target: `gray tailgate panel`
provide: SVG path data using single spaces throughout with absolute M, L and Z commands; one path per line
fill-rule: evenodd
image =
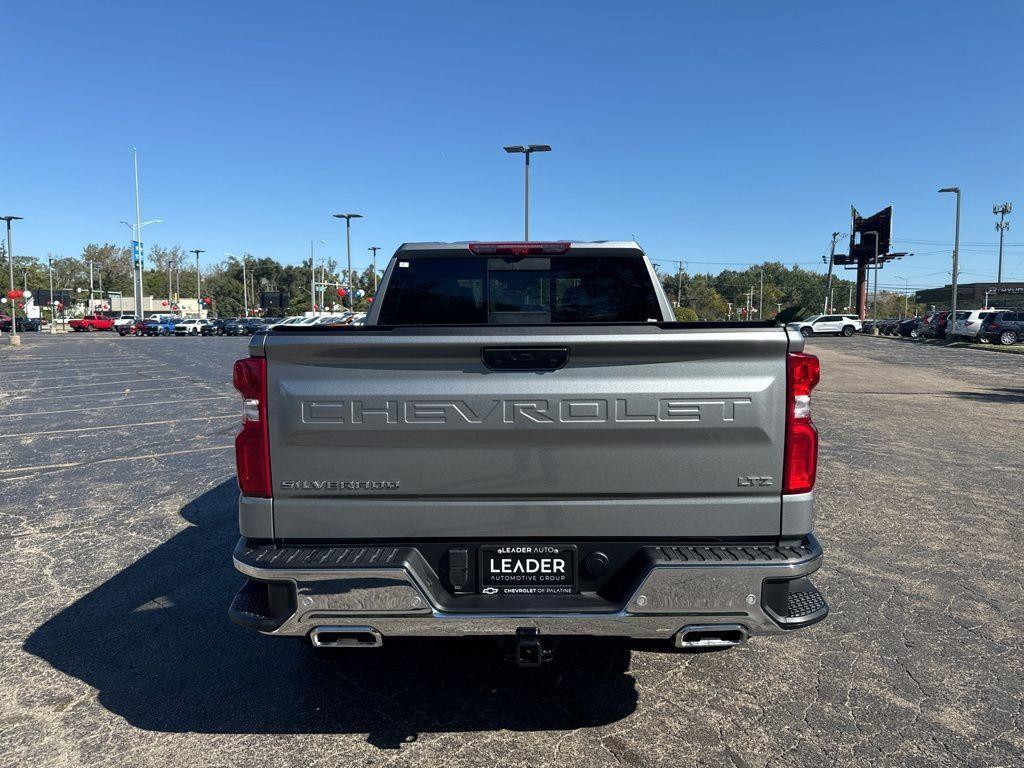
M 780 525 L 786 334 L 773 328 L 696 330 L 620 327 L 558 328 L 425 329 L 267 337 L 275 535 L 280 538 L 458 536 L 675 536 L 778 535 Z M 570 362 L 560 370 L 542 373 L 490 371 L 480 362 L 480 349 L 494 346 L 567 347 Z M 770 478 L 772 485 L 740 485 L 740 478 Z

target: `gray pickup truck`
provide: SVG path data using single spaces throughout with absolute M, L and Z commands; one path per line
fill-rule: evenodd
M 720 648 L 739 644 L 752 635 L 802 628 L 825 618 L 829 607 L 808 578 L 822 563 L 822 551 L 811 530 L 818 436 L 809 414 L 810 392 L 819 379 L 818 359 L 804 353 L 801 334 L 770 323 L 678 323 L 645 252 L 634 242 L 468 243 L 403 244 L 392 258 L 365 326 L 280 326 L 251 339 L 248 358 L 236 362 L 233 381 L 243 397 L 243 427 L 236 440 L 240 533 L 233 564 L 247 579 L 228 611 L 234 621 L 268 635 L 306 638 L 317 648 L 375 647 L 391 637 L 490 636 L 507 641 L 517 664 L 540 665 L 563 636 L 592 636 L 663 641 L 678 648 Z

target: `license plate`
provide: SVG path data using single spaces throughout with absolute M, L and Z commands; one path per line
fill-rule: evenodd
M 576 547 L 571 545 L 546 545 L 535 545 L 481 546 L 480 551 L 480 591 L 484 594 L 571 594 L 577 592 L 576 575 Z

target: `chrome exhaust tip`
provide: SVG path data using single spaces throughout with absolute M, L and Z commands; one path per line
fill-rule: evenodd
M 675 635 L 674 643 L 677 648 L 690 649 L 709 649 L 733 647 L 746 641 L 749 636 L 747 629 L 743 626 L 738 624 L 715 624 L 711 625 L 689 625 L 683 628 Z
M 310 633 L 310 639 L 313 646 L 317 648 L 368 648 L 381 647 L 383 642 L 381 633 L 371 626 L 321 626 L 313 629 Z

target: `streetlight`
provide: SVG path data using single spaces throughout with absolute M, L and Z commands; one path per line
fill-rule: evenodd
M 377 253 L 381 248 L 377 246 L 372 246 L 367 249 L 372 251 L 372 262 L 373 282 L 374 298 L 377 291 L 378 284 L 377 279 L 377 263 L 376 259 Z
M 14 262 L 14 253 L 12 245 L 12 222 L 16 220 L 23 220 L 23 217 L 11 215 L 7 215 L 0 218 L 6 222 L 7 242 L 7 255 L 9 266 L 10 289 L 12 293 L 11 304 L 11 318 L 12 326 L 9 338 L 9 344 L 13 346 L 20 344 L 20 338 L 17 333 L 16 322 L 16 302 L 12 295 L 15 289 L 13 260 Z
M 137 223 L 136 225 L 124 220 L 119 221 L 132 231 L 133 244 L 132 261 L 133 293 L 136 293 L 135 310 L 137 319 L 142 319 L 144 312 L 141 295 L 143 290 L 142 277 L 143 263 L 142 254 L 141 231 L 143 227 L 153 224 L 163 223 L 163 219 L 155 219 Z M 138 192 L 136 183 L 136 196 L 138 197 Z M 138 199 L 136 201 L 138 206 Z
M 524 218 L 525 228 L 524 240 L 529 242 L 529 187 L 530 155 L 534 152 L 547 152 L 551 151 L 551 146 L 544 144 L 531 144 L 526 146 L 520 145 L 505 146 L 504 149 L 509 154 L 522 153 L 525 157 L 525 197 Z
M 310 259 L 311 281 L 311 311 L 314 315 L 316 312 L 317 301 L 316 296 L 316 283 L 314 252 L 314 241 L 310 240 Z M 326 244 L 326 240 L 320 240 L 320 244 Z M 324 302 L 321 299 L 321 304 Z
M 206 252 L 204 249 L 192 249 L 188 252 L 194 253 L 196 257 L 197 277 L 197 319 L 201 314 L 202 301 L 201 294 L 201 285 L 200 264 L 199 260 L 200 254 Z
M 949 317 L 950 327 L 949 337 L 954 335 L 956 318 L 957 304 L 958 262 L 960 223 L 961 193 L 960 187 L 946 187 L 937 191 L 940 193 L 956 193 L 955 224 L 955 240 L 952 258 L 951 309 Z
M 348 289 L 349 307 L 350 311 L 354 311 L 354 295 L 352 275 L 352 269 L 350 239 L 350 227 L 351 219 L 356 218 L 362 218 L 362 214 L 346 213 L 334 214 L 333 217 L 346 220 L 346 243 L 348 263 Z

